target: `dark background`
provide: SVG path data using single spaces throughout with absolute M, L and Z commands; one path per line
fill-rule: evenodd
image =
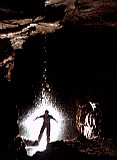
M 28 109 L 28 106 L 31 106 L 35 98 L 35 95 L 39 96 L 38 95 L 41 90 L 42 78 L 42 74 L 45 66 L 43 62 L 46 60 L 47 76 L 47 81 L 51 87 L 53 96 L 57 98 L 59 103 L 66 107 L 67 112 L 75 113 L 77 108 L 76 105 L 76 99 L 85 99 L 86 96 L 88 96 L 90 100 L 99 103 L 102 111 L 102 128 L 104 136 L 116 136 L 116 100 L 115 96 L 116 90 L 116 60 L 115 56 L 116 52 L 116 31 L 111 29 L 108 27 L 95 26 L 93 27 L 77 27 L 73 25 L 68 25 L 61 30 L 50 34 L 37 36 L 29 39 L 24 43 L 23 50 L 17 51 L 15 59 L 14 82 L 15 86 L 17 103 L 20 107 L 21 111 L 23 108 Z M 44 48 L 46 49 L 46 54 L 44 49 Z
M 32 16 L 37 15 L 39 15 L 43 13 L 44 12 L 45 0 L 41 0 L 37 1 L 39 0 L 28 1 L 20 0 L 21 1 L 13 0 L 8 1 L 10 0 L 1 0 L 0 3 L 0 8 L 10 9 L 8 10 L 19 12 L 19 11 L 25 13 L 25 15 L 29 16 L 34 15 Z

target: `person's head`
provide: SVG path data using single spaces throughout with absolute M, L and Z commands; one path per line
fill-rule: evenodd
M 45 110 L 45 115 L 48 115 L 49 111 L 47 110 Z

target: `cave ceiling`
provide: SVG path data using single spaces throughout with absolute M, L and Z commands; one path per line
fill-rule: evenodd
M 117 2 L 113 0 L 103 0 L 101 1 L 97 0 L 98 1 L 92 0 L 93 1 L 87 0 L 71 0 L 55 0 L 41 1 L 39 2 L 35 0 L 33 4 L 30 2 L 29 4 L 25 4 L 24 5 L 23 0 L 19 2 L 19 0 L 16 4 L 16 2 L 12 0 L 12 3 L 8 2 L 10 1 L 5 0 L 5 1 L 0 2 L 0 41 L 1 41 L 5 41 L 3 45 L 3 42 L 1 42 L 1 46 L 3 46 L 7 44 L 9 46 L 5 48 L 1 47 L 2 52 L 0 60 L 0 68 L 4 70 L 5 67 L 5 71 L 6 70 L 4 74 L 8 81 L 12 80 L 11 79 L 11 72 L 14 68 L 14 60 L 16 52 L 14 51 L 22 49 L 24 44 L 29 38 L 54 33 L 61 30 L 67 25 L 71 24 L 77 26 L 77 27 L 81 26 L 86 27 L 91 27 L 98 28 L 99 26 L 104 27 L 109 27 L 116 32 L 117 28 L 116 13 L 117 15 Z
M 116 16 L 117 10 L 117 2 L 113 0 L 98 1 L 81 0 L 77 1 L 73 0 L 72 1 L 68 0 L 63 0 L 65 1 L 59 0 L 43 1 L 39 3 L 35 0 L 34 4 L 29 3 L 28 6 L 23 3 L 23 1 L 17 3 L 12 0 L 12 3 L 8 3 L 8 1 L 6 0 L 3 2 L 5 3 L 1 2 L 0 11 L 1 16 L 0 17 L 0 39 L 9 38 L 11 42 L 12 47 L 15 49 L 21 49 L 23 44 L 30 36 L 34 36 L 38 34 L 44 34 L 54 32 L 62 28 L 64 24 L 68 23 L 69 22 L 80 25 L 93 26 L 99 25 L 104 26 L 109 26 L 115 29 L 117 28 Z M 39 12 L 40 8 L 44 9 L 41 9 L 41 13 Z M 38 5 L 38 10 L 37 8 Z

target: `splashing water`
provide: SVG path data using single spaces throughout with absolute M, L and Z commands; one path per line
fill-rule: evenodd
M 53 120 L 51 120 L 50 141 L 51 142 L 55 141 L 60 140 L 61 135 L 64 131 L 63 132 L 64 126 L 63 121 L 65 121 L 65 117 L 63 120 L 63 117 L 62 110 L 57 108 L 60 108 L 60 106 L 57 106 L 56 101 L 55 99 L 54 101 L 51 93 L 51 89 L 52 90 L 50 86 L 47 82 L 47 69 L 46 64 L 47 66 L 46 55 L 46 48 L 44 44 L 44 49 L 45 53 L 44 58 L 43 64 L 44 62 L 44 67 L 42 75 L 42 88 L 40 96 L 38 96 L 34 106 L 32 106 L 30 110 L 27 112 L 29 113 L 19 118 L 19 124 L 20 134 L 23 139 L 34 142 L 34 141 L 38 140 L 38 138 L 42 124 L 43 124 L 43 120 L 44 119 L 40 118 L 34 121 L 35 118 L 41 116 L 39 115 L 43 115 L 45 112 L 45 110 L 48 110 L 50 115 L 51 115 L 59 122 L 57 123 Z M 43 151 L 46 149 L 47 143 L 46 132 L 46 128 L 41 139 L 40 144 L 35 147 L 30 146 L 32 145 L 26 145 L 27 154 L 30 156 L 34 154 L 37 151 Z M 45 40 L 46 42 L 46 38 L 45 36 Z
M 52 96 L 50 92 L 50 87 L 46 81 L 46 69 L 45 67 L 43 74 L 42 78 L 43 78 L 42 88 L 41 95 L 41 100 L 40 102 L 40 97 L 37 98 L 37 102 L 35 102 L 35 107 L 33 107 L 33 105 L 31 110 L 29 110 L 28 114 L 23 116 L 22 120 L 19 121 L 20 135 L 25 139 L 32 141 L 38 140 L 39 133 L 42 125 L 43 123 L 43 119 L 40 118 L 34 121 L 35 118 L 39 116 L 44 114 L 46 109 L 47 110 L 48 110 L 50 115 L 51 115 L 59 122 L 57 123 L 53 120 L 51 120 L 50 140 L 50 142 L 56 141 L 61 139 L 60 138 L 60 137 L 63 132 L 63 120 L 64 122 L 62 111 L 59 109 L 60 107 L 56 105 L 56 101 L 54 101 L 52 100 Z M 46 148 L 47 142 L 46 133 L 46 129 L 43 134 L 42 138 L 38 146 L 32 151 L 29 146 L 26 147 L 28 155 L 32 155 L 37 151 L 44 151 Z
M 42 125 L 43 123 L 43 119 L 37 119 L 35 122 L 34 120 L 37 116 L 42 115 L 43 115 L 46 109 L 49 110 L 50 115 L 52 115 L 57 119 L 58 123 L 57 123 L 53 120 L 51 120 L 51 125 L 50 138 L 50 142 L 56 141 L 61 139 L 60 138 L 62 131 L 61 124 L 63 120 L 62 113 L 62 112 L 58 110 L 56 106 L 53 106 L 52 102 L 49 101 L 48 98 L 45 97 L 42 101 L 42 103 L 41 104 L 36 106 L 32 111 L 29 111 L 28 116 L 26 115 L 27 116 L 23 118 L 21 122 L 20 120 L 19 128 L 21 128 L 20 133 L 23 138 L 32 141 L 38 140 L 38 136 Z M 34 148 L 36 149 L 35 153 L 38 149 L 38 151 L 42 151 L 46 149 L 47 142 L 46 141 L 46 129 L 43 134 L 42 138 L 38 146 Z M 32 153 L 28 153 L 31 154 L 32 156 Z M 29 149 L 29 147 L 26 148 Z

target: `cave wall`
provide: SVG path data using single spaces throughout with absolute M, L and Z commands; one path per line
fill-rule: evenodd
M 11 80 L 12 69 L 10 69 L 10 68 L 12 64 L 12 58 L 11 58 L 14 52 L 10 42 L 9 39 L 3 39 L 5 40 L 0 40 L 0 58 L 1 62 L 0 71 L 0 135 L 1 139 L 0 152 L 0 159 L 8 159 L 9 151 L 9 147 L 12 142 L 13 142 L 14 138 L 18 135 L 19 131 L 18 125 L 17 122 L 18 116 L 18 112 L 16 104 L 16 99 L 14 89 L 14 85 Z
M 67 100 L 72 107 L 73 105 L 73 99 L 81 96 L 82 98 L 89 95 L 89 100 L 100 102 L 99 103 L 102 110 L 102 129 L 105 136 L 111 135 L 116 135 L 115 127 L 116 125 L 116 100 L 115 95 L 116 89 L 115 91 L 116 77 L 116 63 L 115 58 L 116 44 L 116 40 L 117 32 L 109 27 L 102 27 L 98 26 L 94 27 L 78 27 L 74 27 L 70 26 L 72 27 L 67 27 L 61 32 L 56 33 L 47 37 L 47 44 L 48 58 L 50 62 L 49 68 L 51 71 L 52 76 L 52 80 L 57 83 L 56 85 L 59 89 L 62 94 L 63 91 L 63 97 L 66 96 Z M 71 98 L 72 104 L 69 102 Z

